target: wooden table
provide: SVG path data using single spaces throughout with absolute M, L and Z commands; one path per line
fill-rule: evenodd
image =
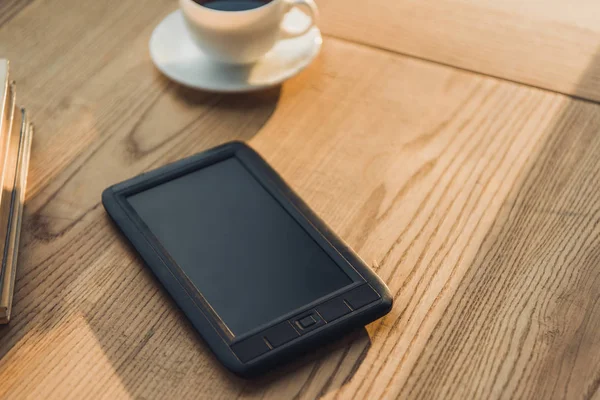
M 177 5 L 174 0 L 2 0 L 0 7 L 0 55 L 11 59 L 20 101 L 31 109 L 36 126 L 15 297 L 14 320 L 0 329 L 0 398 L 270 398 L 274 399 L 483 398 L 591 398 L 600 396 L 600 108 L 600 6 L 598 0 L 565 1 L 407 0 L 321 0 L 324 49 L 314 64 L 279 88 L 252 95 L 217 95 L 187 90 L 161 77 L 149 59 L 147 44 L 152 28 Z M 390 286 L 396 303 L 390 315 L 290 366 L 255 381 L 237 379 L 221 367 L 177 308 L 111 225 L 100 203 L 101 190 L 111 184 L 234 138 L 246 141 L 263 155 L 334 230 L 364 258 Z

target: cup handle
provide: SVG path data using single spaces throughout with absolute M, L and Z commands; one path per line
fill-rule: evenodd
M 301 9 L 311 18 L 311 22 L 306 28 L 301 31 L 297 31 L 295 32 L 287 30 L 282 24 L 280 28 L 280 39 L 286 39 L 298 37 L 303 35 L 316 25 L 316 21 L 318 17 L 318 10 L 314 0 L 284 0 L 287 7 L 286 14 L 294 8 L 297 7 Z

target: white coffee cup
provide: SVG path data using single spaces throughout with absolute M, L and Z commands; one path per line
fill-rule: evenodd
M 278 40 L 301 36 L 315 26 L 318 10 L 313 0 L 272 0 L 256 8 L 239 11 L 224 11 L 212 9 L 197 3 L 192 0 L 179 0 L 189 33 L 196 44 L 206 55 L 220 62 L 231 64 L 247 64 L 255 62 L 268 52 Z M 306 28 L 296 32 L 289 31 L 281 24 L 285 16 L 293 7 L 299 7 L 310 17 L 311 21 Z

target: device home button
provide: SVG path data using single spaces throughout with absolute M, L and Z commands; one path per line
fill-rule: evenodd
M 316 324 L 317 321 L 316 321 L 312 315 L 309 315 L 305 317 L 298 320 L 298 324 L 299 324 L 301 328 L 305 329 L 310 327 Z
M 319 317 L 319 315 L 313 311 L 312 312 L 300 316 L 295 319 L 294 324 L 300 334 L 303 334 L 313 330 L 325 324 L 325 321 Z

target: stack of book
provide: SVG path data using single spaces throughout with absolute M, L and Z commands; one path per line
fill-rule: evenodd
M 0 59 L 0 184 L 2 189 L 0 193 L 0 317 L 0 323 L 7 323 L 10 319 L 16 271 L 17 257 L 22 215 L 33 129 L 25 109 L 17 107 L 16 92 L 16 84 L 9 79 L 9 64 L 7 60 Z

